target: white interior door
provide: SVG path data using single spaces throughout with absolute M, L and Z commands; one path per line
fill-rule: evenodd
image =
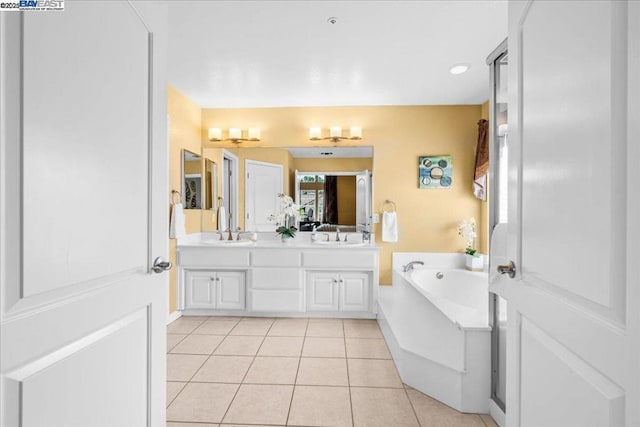
M 275 230 L 275 223 L 268 220 L 269 215 L 280 213 L 280 199 L 276 196 L 280 193 L 283 193 L 283 166 L 279 164 L 275 164 L 250 160 L 245 160 L 245 167 L 246 176 L 245 187 L 245 229 L 249 231 L 257 231 L 266 232 Z
M 640 239 L 639 167 L 640 67 L 640 3 L 621 1 L 512 1 L 509 8 L 509 198 L 507 256 L 516 263 L 516 278 L 501 280 L 492 286 L 508 300 L 507 377 L 506 425 L 531 427 L 640 426 L 640 357 L 640 298 L 637 244 Z
M 357 231 L 371 231 L 371 174 L 366 170 L 356 175 L 356 223 Z
M 64 12 L 0 13 L 1 108 L 0 245 L 0 349 L 0 425 L 9 426 L 164 426 L 166 288 L 169 275 L 150 273 L 154 257 L 167 255 L 167 226 L 166 57 L 166 5 L 115 2 L 66 2 Z

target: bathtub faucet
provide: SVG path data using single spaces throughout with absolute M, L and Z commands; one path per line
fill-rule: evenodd
M 414 269 L 414 265 L 424 265 L 424 262 L 420 261 L 414 261 L 407 263 L 408 264 L 402 266 L 402 271 L 404 272 L 408 272 L 413 270 Z

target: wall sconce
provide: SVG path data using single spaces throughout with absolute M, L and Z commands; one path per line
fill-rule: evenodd
M 247 134 L 247 138 L 242 138 L 242 129 L 238 128 L 228 128 L 228 138 L 224 139 L 222 137 L 222 130 L 219 128 L 209 128 L 208 133 L 208 137 L 209 141 L 219 142 L 220 141 L 230 141 L 237 144 L 246 141 L 260 141 L 260 128 L 248 128 Z
M 330 129 L 330 136 L 322 138 L 322 131 L 320 127 L 311 127 L 309 131 L 309 139 L 313 141 L 324 140 L 330 140 L 335 143 L 339 142 L 341 140 L 362 140 L 362 128 L 358 126 L 352 126 L 350 129 L 350 135 L 348 138 L 342 136 L 342 128 L 339 126 L 331 126 Z

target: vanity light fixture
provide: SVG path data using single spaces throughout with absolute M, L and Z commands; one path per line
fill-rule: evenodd
M 222 137 L 222 130 L 219 128 L 208 128 L 208 137 L 209 141 L 219 142 L 220 141 L 230 141 L 236 144 L 247 141 L 251 141 L 255 142 L 260 141 L 260 128 L 248 128 L 247 134 L 247 138 L 242 138 L 242 129 L 238 128 L 228 128 L 228 138 L 224 139 Z
M 341 140 L 362 140 L 362 128 L 359 126 L 354 126 L 350 127 L 350 137 L 342 137 L 342 128 L 339 126 L 331 126 L 330 129 L 330 137 L 322 137 L 322 129 L 319 127 L 311 127 L 309 131 L 309 139 L 313 141 L 326 140 L 330 140 L 335 143 L 339 142 Z

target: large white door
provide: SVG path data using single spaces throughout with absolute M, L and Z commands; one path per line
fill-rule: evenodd
M 279 164 L 275 164 L 250 160 L 246 160 L 245 165 L 246 178 L 245 185 L 245 229 L 249 231 L 259 231 L 264 232 L 275 231 L 275 223 L 268 220 L 269 216 L 280 212 L 280 200 L 277 196 L 279 193 L 283 193 L 283 166 Z
M 506 415 L 508 426 L 532 427 L 630 427 L 640 425 L 640 276 L 637 257 L 640 234 L 640 169 L 637 164 L 640 159 L 640 2 L 612 1 L 512 1 L 509 8 L 509 198 L 507 258 L 515 262 L 516 274 L 512 280 L 505 276 L 491 284 L 493 289 L 508 300 L 507 389 Z
M 168 275 L 151 273 L 154 258 L 168 255 L 167 228 L 166 56 L 166 6 L 143 2 L 67 2 L 63 12 L 0 13 L 1 150 L 0 199 L 0 345 L 0 425 L 5 426 L 82 427 L 151 426 L 165 425 L 165 339 Z

